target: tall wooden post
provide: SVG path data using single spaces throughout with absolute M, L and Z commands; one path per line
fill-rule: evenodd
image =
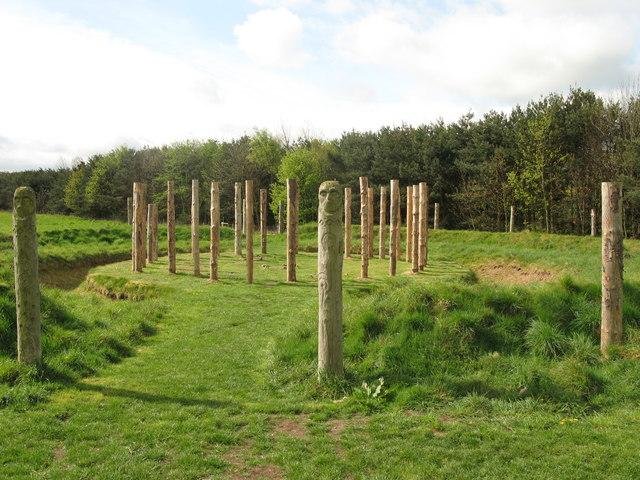
M 242 208 L 243 212 L 242 225 L 242 232 L 245 237 L 245 242 L 246 240 L 246 236 L 247 232 L 246 225 L 247 227 L 246 207 L 246 193 L 245 191 L 245 196 L 242 200 Z
M 419 244 L 420 248 L 419 253 L 419 269 L 423 270 L 427 263 L 428 243 L 428 190 L 426 182 L 420 182 L 419 187 Z
M 38 262 L 36 224 L 36 198 L 34 190 L 29 187 L 20 187 L 15 190 L 13 201 L 13 231 L 15 294 L 17 329 L 17 354 L 19 363 L 36 364 L 41 361 L 41 329 L 40 294 L 38 276 Z
M 241 239 L 242 235 L 243 224 L 242 217 L 243 219 L 242 211 L 243 207 L 242 200 L 242 182 L 235 182 L 234 189 L 234 253 L 237 257 L 242 255 L 242 243 Z
M 175 205 L 174 182 L 170 179 L 167 183 L 167 238 L 168 260 L 168 269 L 170 273 L 176 273 L 176 241 L 175 218 Z
M 387 247 L 386 242 L 386 224 L 387 208 L 386 201 L 387 191 L 386 186 L 380 186 L 380 201 L 379 224 L 379 259 L 385 259 L 385 251 Z
M 352 195 L 350 187 L 345 187 L 344 192 L 344 258 L 350 258 L 351 254 L 351 236 L 352 238 L 351 225 L 352 220 L 351 217 L 351 202 L 352 200 L 351 195 Z
M 244 217 L 246 237 L 246 277 L 247 283 L 253 283 L 254 264 L 253 243 L 253 231 L 254 227 L 253 214 L 253 180 L 245 180 L 245 208 Z
M 591 231 L 590 235 L 593 237 L 597 236 L 596 235 L 596 213 L 595 209 L 591 209 Z
M 282 234 L 284 230 L 284 222 L 283 203 L 279 201 L 278 206 L 278 224 L 277 228 L 278 234 Z
M 510 208 L 510 214 L 509 231 L 511 234 L 514 230 L 515 212 L 515 208 L 512 204 Z
M 158 257 L 158 210 L 156 204 L 147 204 L 147 261 L 150 263 L 157 261 Z
M 368 237 L 369 242 L 368 247 L 368 257 L 373 259 L 373 255 L 374 235 L 374 191 L 373 187 L 368 187 L 368 220 L 369 224 L 368 226 L 369 230 Z
M 433 225 L 433 229 L 436 230 L 439 228 L 440 212 L 440 204 L 435 202 L 434 207 L 434 214 Z
M 298 185 L 296 179 L 286 179 L 287 193 L 287 240 L 286 244 L 287 248 L 287 262 L 286 266 L 288 282 L 297 282 L 296 267 L 296 256 L 298 248 L 298 212 L 299 204 Z
M 359 177 L 360 191 L 360 229 L 361 251 L 361 278 L 368 278 L 369 252 L 369 208 L 368 204 L 369 200 L 368 189 L 368 178 L 363 176 Z
M 389 257 L 389 273 L 392 277 L 396 275 L 397 267 L 397 261 L 399 250 L 400 209 L 400 203 L 399 180 L 390 180 L 390 234 Z
M 220 197 L 219 182 L 211 182 L 210 191 L 210 275 L 209 277 L 210 281 L 214 281 L 218 280 L 218 261 L 220 250 Z
M 419 241 L 419 186 L 415 184 L 412 188 L 412 222 L 413 226 L 412 231 L 412 272 L 416 274 L 419 270 L 419 252 L 420 248 Z
M 133 204 L 132 197 L 127 197 L 127 222 L 130 226 L 131 225 L 133 220 Z
M 406 261 L 410 263 L 412 262 L 413 254 L 413 186 L 407 186 L 406 189 L 406 257 Z
M 147 244 L 146 240 L 147 224 L 147 209 L 145 204 L 143 203 L 141 207 L 142 223 L 142 249 L 141 256 L 142 266 L 146 268 L 147 262 Z M 143 193 L 143 201 L 146 201 L 147 196 L 147 185 L 144 183 L 142 183 Z
M 611 182 L 602 182 L 602 223 L 601 227 L 602 247 L 602 294 L 601 317 L 601 352 L 606 356 L 610 345 L 621 343 L 623 327 L 622 317 L 623 295 L 623 240 L 622 217 L 622 189 L 620 184 Z
M 321 184 L 319 191 L 318 226 L 318 296 L 319 302 L 318 325 L 318 376 L 320 380 L 326 377 L 342 376 L 343 372 L 342 325 L 342 312 L 343 308 L 342 295 L 343 239 L 343 227 L 340 212 L 342 205 L 340 187 L 338 181 L 328 181 Z
M 260 224 L 261 246 L 261 254 L 266 254 L 267 252 L 267 212 L 267 189 L 260 189 L 259 200 L 260 198 Z
M 193 274 L 196 276 L 200 276 L 200 265 L 199 242 L 199 181 L 195 179 L 192 182 L 192 192 L 191 215 L 191 245 L 193 265 Z
M 144 220 L 146 213 L 145 193 L 144 184 L 138 182 L 134 182 L 133 187 L 133 214 L 132 237 L 132 270 L 135 272 L 142 272 L 145 264 L 144 260 L 145 254 L 145 238 L 146 234 L 144 226 L 145 224 Z

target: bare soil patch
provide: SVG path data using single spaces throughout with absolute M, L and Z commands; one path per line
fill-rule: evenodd
M 496 283 L 500 283 L 520 285 L 535 283 L 549 282 L 553 280 L 557 277 L 557 273 L 539 266 L 532 265 L 524 266 L 514 263 L 492 262 L 479 265 L 473 269 L 481 280 Z
M 276 418 L 272 430 L 275 434 L 284 435 L 299 439 L 305 439 L 308 435 L 308 429 L 307 425 L 308 419 L 308 415 L 299 415 L 294 418 Z
M 226 477 L 232 480 L 255 480 L 259 479 L 266 480 L 280 480 L 285 478 L 282 470 L 279 466 L 272 464 L 259 465 L 250 468 L 246 467 L 246 460 L 250 454 L 250 445 L 245 444 L 234 447 L 224 454 L 223 458 L 229 465 Z

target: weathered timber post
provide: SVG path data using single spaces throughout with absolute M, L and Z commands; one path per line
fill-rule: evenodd
M 386 201 L 387 191 L 386 186 L 380 186 L 380 201 L 379 224 L 379 259 L 385 259 L 386 241 L 386 226 L 387 206 Z
M 261 246 L 261 254 L 266 254 L 267 252 L 267 212 L 267 189 L 260 189 L 259 200 L 260 198 L 260 224 Z
M 360 230 L 361 252 L 361 278 L 368 278 L 368 267 L 369 225 L 368 214 L 369 210 L 368 203 L 369 196 L 368 195 L 368 178 L 363 176 L 359 177 L 360 191 Z
M 127 222 L 130 226 L 132 224 L 133 216 L 133 204 L 132 197 L 127 197 Z
M 192 179 L 192 192 L 191 215 L 191 245 L 193 265 L 193 275 L 200 276 L 199 232 L 199 181 L 196 179 Z
M 412 188 L 412 222 L 413 226 L 412 231 L 412 272 L 416 274 L 419 270 L 419 252 L 420 248 L 419 241 L 419 186 L 415 184 Z
M 242 200 L 242 182 L 235 182 L 234 189 L 234 253 L 237 257 L 242 255 L 242 241 L 241 241 L 243 225 L 242 218 L 243 218 L 242 211 L 243 207 Z
M 399 238 L 400 216 L 400 209 L 399 180 L 390 180 L 390 234 L 389 257 L 389 273 L 392 277 L 396 275 L 397 267 L 397 261 L 399 250 Z
M 220 250 L 220 197 L 219 182 L 211 182 L 210 191 L 210 275 L 209 277 L 210 281 L 214 281 L 218 280 L 218 261 Z
M 428 247 L 428 188 L 426 182 L 420 182 L 419 187 L 419 244 L 420 248 L 419 253 L 419 269 L 423 271 L 427 263 Z
M 279 201 L 278 208 L 278 224 L 277 228 L 278 234 L 282 234 L 284 230 L 284 220 L 283 203 Z
M 369 242 L 368 245 L 368 257 L 373 258 L 374 232 L 374 191 L 373 187 L 368 187 L 367 194 L 368 192 L 368 226 L 369 230 L 368 237 Z
M 253 249 L 253 231 L 254 227 L 253 214 L 253 180 L 245 180 L 245 209 L 244 216 L 246 240 L 246 277 L 247 283 L 253 283 L 254 258 Z
M 142 226 L 142 251 L 141 256 L 142 266 L 146 268 L 147 262 L 147 244 L 146 240 L 147 224 L 147 209 L 145 203 L 141 204 Z M 146 201 L 147 195 L 147 186 L 144 182 L 142 185 L 143 191 L 143 202 Z
M 439 228 L 440 212 L 440 204 L 435 202 L 434 207 L 433 230 L 437 230 Z
M 621 343 L 623 327 L 622 318 L 623 292 L 623 240 L 622 217 L 622 189 L 620 184 L 611 182 L 602 182 L 602 223 L 601 227 L 602 247 L 602 293 L 601 316 L 601 351 L 606 358 L 609 346 Z
M 158 257 L 158 209 L 156 204 L 147 204 L 147 259 L 149 263 L 157 261 Z
M 319 303 L 318 326 L 318 376 L 320 380 L 328 376 L 333 377 L 343 375 L 342 324 L 342 312 L 343 308 L 342 299 L 343 231 L 341 211 L 342 205 L 340 187 L 338 181 L 328 181 L 322 183 L 319 190 L 318 227 L 318 295 Z
M 351 241 L 352 237 L 351 226 L 352 219 L 351 212 L 351 204 L 352 200 L 351 195 L 352 195 L 350 187 L 345 187 L 344 192 L 344 258 L 350 258 L 351 254 Z
M 591 213 L 590 211 L 591 217 L 591 236 L 594 237 L 596 236 L 596 213 L 595 209 L 591 209 Z
M 406 189 L 406 255 L 406 262 L 412 263 L 413 253 L 413 186 L 407 186 Z
M 168 269 L 170 273 L 176 273 L 176 241 L 175 218 L 175 205 L 174 182 L 170 179 L 167 183 L 167 240 L 168 262 Z
M 287 195 L 287 224 L 286 228 L 287 234 L 287 239 L 286 243 L 287 251 L 287 261 L 286 265 L 287 277 L 288 282 L 297 282 L 296 269 L 296 256 L 298 249 L 298 216 L 299 200 L 297 179 L 286 179 Z
M 13 235 L 14 257 L 15 292 L 17 328 L 17 355 L 19 363 L 36 364 L 41 361 L 41 329 L 40 294 L 38 276 L 38 261 L 36 223 L 36 199 L 35 192 L 29 187 L 20 187 L 14 192 L 13 205 Z
M 132 241 L 132 270 L 135 272 L 142 272 L 144 267 L 145 246 L 145 236 L 144 221 L 146 209 L 144 184 L 138 182 L 134 182 L 133 187 L 133 208 Z
M 245 191 L 245 196 L 242 200 L 242 209 L 243 213 L 242 218 L 242 233 L 246 240 L 246 231 L 247 233 L 246 227 L 247 223 L 246 210 L 246 193 Z
M 511 234 L 514 230 L 515 214 L 515 206 L 511 205 L 510 210 L 510 214 L 509 231 Z

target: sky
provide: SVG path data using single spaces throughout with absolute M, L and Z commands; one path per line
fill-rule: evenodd
M 552 91 L 566 92 L 572 85 L 590 89 L 613 99 L 620 89 L 637 81 L 640 73 L 640 0 L 206 0 L 0 0 L 0 171 L 58 167 L 120 145 L 136 147 L 162 145 L 188 139 L 230 139 L 262 129 L 292 137 L 302 134 L 333 138 L 348 130 L 368 130 L 404 124 L 418 125 L 441 119 L 452 122 L 469 111 L 479 116 L 492 109 L 504 111 Z

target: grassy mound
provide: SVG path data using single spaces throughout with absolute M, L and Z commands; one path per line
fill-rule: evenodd
M 640 383 L 640 366 L 633 360 L 640 348 L 640 292 L 627 284 L 624 316 L 626 341 L 625 347 L 614 352 L 614 360 L 605 363 L 600 360 L 598 343 L 599 313 L 599 289 L 592 285 L 580 285 L 567 278 L 559 282 L 529 289 L 441 282 L 431 285 L 404 278 L 387 282 L 380 287 L 347 291 L 350 306 L 345 316 L 345 356 L 347 380 L 328 391 L 319 387 L 314 380 L 316 364 L 316 319 L 313 311 L 304 314 L 304 323 L 281 337 L 274 343 L 271 355 L 272 382 L 275 388 L 284 389 L 304 385 L 310 396 L 354 394 L 352 398 L 381 403 L 388 402 L 404 407 L 418 408 L 472 395 L 509 401 L 531 398 L 552 404 L 559 408 L 593 409 L 612 403 L 640 400 L 640 392 L 631 386 Z
M 108 298 L 120 300 L 125 300 L 125 299 L 137 301 L 157 297 L 162 293 L 162 289 L 156 285 L 138 281 L 129 280 L 125 278 L 106 275 L 93 274 L 87 277 L 85 283 L 86 288 L 90 291 L 98 293 Z

